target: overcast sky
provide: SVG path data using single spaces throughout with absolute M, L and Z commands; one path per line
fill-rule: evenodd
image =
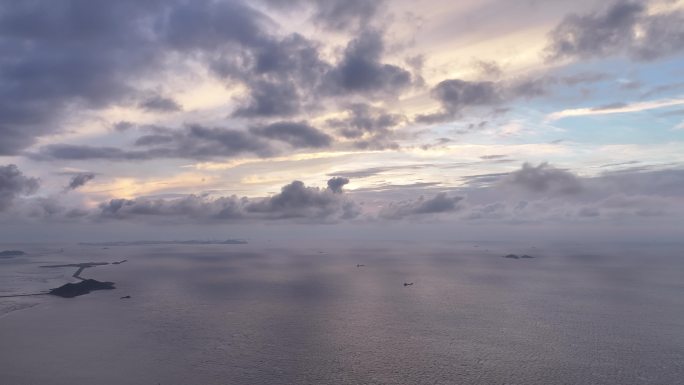
M 427 1 L 322 0 L 18 1 L 0 1 L 0 241 L 80 239 L 242 237 L 276 236 L 281 232 L 422 238 L 432 236 L 486 239 L 506 234 L 587 235 L 629 239 L 644 233 L 663 240 L 679 240 L 684 220 L 684 1 L 671 0 L 602 2 L 549 0 Z

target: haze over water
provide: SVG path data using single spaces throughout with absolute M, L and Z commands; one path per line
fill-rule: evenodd
M 63 245 L 65 252 L 49 257 L 52 262 L 106 261 L 124 257 L 130 262 L 87 269 L 83 276 L 116 283 L 117 290 L 96 292 L 73 299 L 40 297 L 1 299 L 0 348 L 1 384 L 71 384 L 89 379 L 100 384 L 362 384 L 417 384 L 492 383 L 515 384 L 676 384 L 684 374 L 684 300 L 682 296 L 684 267 L 678 247 L 547 245 L 533 248 L 526 244 L 461 242 L 457 243 L 369 242 L 321 242 L 305 246 L 280 241 L 241 245 L 180 245 L 102 247 Z M 54 280 L 68 280 L 73 269 L 65 268 L 61 277 L 51 269 L 40 271 L 34 265 L 48 259 L 46 255 L 21 261 L 2 261 L 3 293 L 9 287 L 48 289 Z M 531 254 L 534 259 L 510 259 L 501 257 L 510 252 Z M 35 306 L 19 311 L 7 312 L 23 302 Z

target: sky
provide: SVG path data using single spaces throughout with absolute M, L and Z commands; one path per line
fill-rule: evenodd
M 610 2 L 537 0 L 423 1 L 320 0 L 16 1 L 0 1 L 0 241 L 104 240 L 239 237 L 253 239 L 290 235 L 300 237 L 496 239 L 580 239 L 680 241 L 684 219 L 684 1 L 667 0 Z

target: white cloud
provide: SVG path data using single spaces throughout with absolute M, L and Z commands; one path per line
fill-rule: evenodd
M 684 99 L 662 99 L 664 100 L 659 100 L 626 104 L 621 104 L 613 106 L 584 108 L 568 109 L 552 113 L 546 116 L 546 121 L 553 121 L 569 117 L 600 115 L 626 113 L 638 112 L 647 110 L 656 109 L 680 105 L 684 105 Z

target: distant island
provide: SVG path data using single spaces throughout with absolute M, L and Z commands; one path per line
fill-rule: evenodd
M 519 256 L 515 254 L 510 254 L 503 256 L 503 258 L 516 259 L 528 259 L 535 258 L 531 256 L 524 254 L 526 255 Z
M 157 245 L 222 245 L 245 244 L 249 243 L 245 240 L 239 239 L 229 239 L 225 240 L 183 240 L 161 241 L 150 240 L 130 241 L 100 242 L 82 242 L 78 245 L 93 246 L 134 246 Z
M 18 256 L 26 255 L 27 254 L 23 251 L 19 250 L 3 250 L 5 251 L 0 251 L 0 258 L 12 258 Z

